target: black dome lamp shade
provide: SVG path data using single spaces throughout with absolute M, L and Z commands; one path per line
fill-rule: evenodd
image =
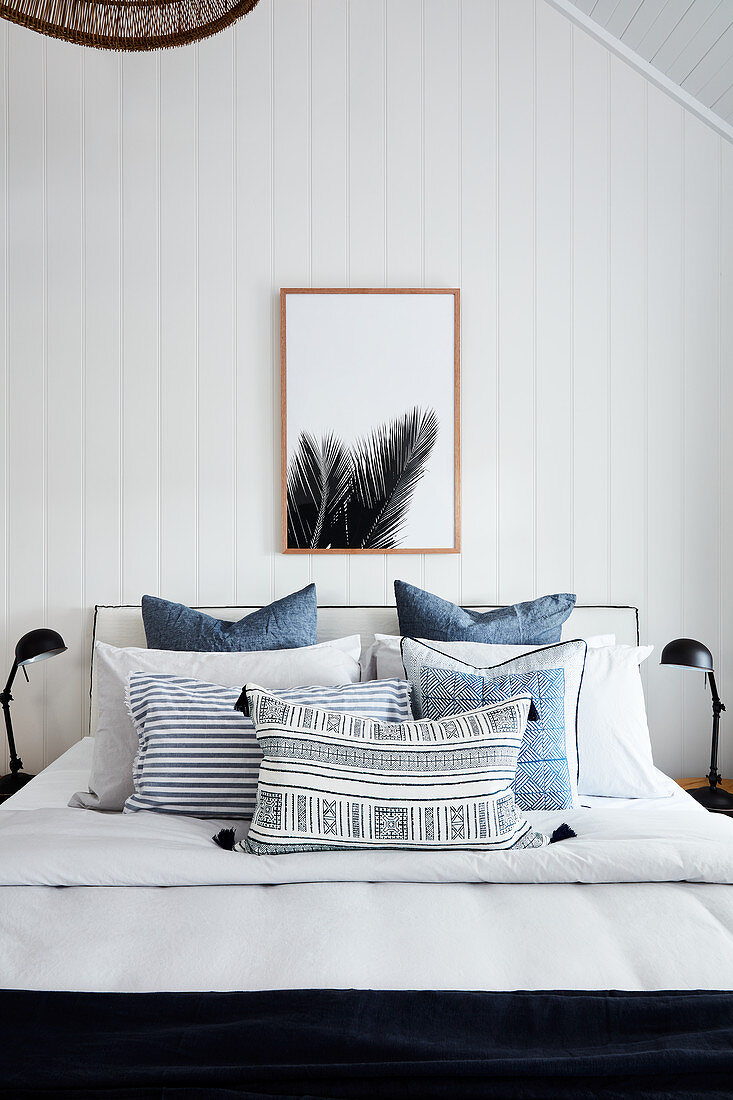
M 680 667 L 702 671 L 709 682 L 712 696 L 713 722 L 710 767 L 707 786 L 689 790 L 688 793 L 709 810 L 721 812 L 733 812 L 733 796 L 720 787 L 722 779 L 718 769 L 719 731 L 720 715 L 726 709 L 718 694 L 714 671 L 713 655 L 706 645 L 696 640 L 687 638 L 679 638 L 668 643 L 663 649 L 660 660 L 660 664 Z
M 141 51 L 180 46 L 195 42 L 217 33 L 249 13 L 260 0 L 65 0 L 64 4 L 55 0 L 0 0 L 0 16 L 37 32 L 82 46 L 121 51 Z
M 689 668 L 696 668 L 708 673 L 714 673 L 714 665 L 712 653 L 703 643 L 690 638 L 680 638 L 668 643 L 663 649 L 660 660 L 660 664 Z
M 10 773 L 0 779 L 0 798 L 13 794 L 34 777 L 22 771 L 23 764 L 16 751 L 10 709 L 12 698 L 11 689 L 19 667 L 22 667 L 27 681 L 28 677 L 26 666 L 54 656 L 65 651 L 67 648 L 60 634 L 48 628 L 40 628 L 23 635 L 16 645 L 14 661 L 5 688 L 0 694 L 0 701 L 4 714 L 10 759 Z
M 43 660 L 64 652 L 67 648 L 60 634 L 53 630 L 46 628 L 40 628 L 23 635 L 16 645 L 15 652 L 15 660 L 20 667 Z

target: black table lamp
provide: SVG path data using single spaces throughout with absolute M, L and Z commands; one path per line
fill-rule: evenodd
M 53 656 L 67 650 L 62 637 L 55 631 L 45 628 L 40 628 L 23 635 L 15 647 L 15 657 L 5 689 L 0 694 L 0 701 L 4 714 L 10 758 L 10 773 L 0 778 L 0 797 L 6 797 L 14 793 L 34 777 L 22 771 L 23 764 L 16 751 L 10 712 L 10 704 L 12 700 L 11 689 L 19 667 L 22 667 L 27 680 L 28 676 L 25 666 Z
M 660 664 L 702 670 L 709 681 L 712 696 L 713 718 L 710 770 L 707 777 L 709 786 L 688 790 L 688 793 L 708 809 L 714 811 L 733 811 L 733 796 L 718 786 L 723 781 L 718 769 L 719 725 L 721 712 L 726 709 L 717 692 L 712 653 L 703 643 L 692 639 L 682 638 L 671 641 L 665 646 L 661 655 Z

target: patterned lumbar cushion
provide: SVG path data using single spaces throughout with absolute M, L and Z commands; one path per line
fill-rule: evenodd
M 530 693 L 534 706 L 521 745 L 513 787 L 518 806 L 524 810 L 566 809 L 578 806 L 577 710 L 587 648 L 584 641 L 573 641 L 532 651 L 492 667 L 476 667 L 421 642 L 405 638 L 402 645 L 404 667 L 413 690 L 413 708 L 416 715 L 434 720 L 499 701 L 517 693 Z
M 138 734 L 139 746 L 133 767 L 134 793 L 125 801 L 124 812 L 144 810 L 201 817 L 248 818 L 253 814 L 261 754 L 252 721 L 234 708 L 242 691 L 197 680 L 159 674 L 134 672 L 129 675 L 127 694 L 129 711 Z M 327 688 L 311 687 L 283 690 L 280 696 L 293 704 L 325 706 L 336 712 L 365 715 L 387 723 L 404 721 L 411 716 L 408 687 L 404 681 L 394 680 Z
M 147 595 L 142 597 L 142 613 L 148 649 L 208 652 L 257 651 L 294 648 L 316 644 L 317 597 L 315 584 L 310 584 L 305 588 L 282 598 L 234 622 L 218 619 L 182 604 Z
M 260 855 L 324 849 L 401 848 L 424 849 L 496 849 L 537 847 L 549 842 L 518 813 L 511 787 L 531 699 L 528 693 L 442 721 L 383 722 L 345 715 L 307 705 L 293 704 L 258 687 L 248 685 L 240 702 L 252 715 L 263 754 L 255 811 L 248 836 L 238 847 Z
M 560 642 L 562 625 L 572 612 L 576 598 L 574 594 L 560 593 L 546 596 L 530 601 L 498 608 L 483 613 L 462 607 L 401 580 L 394 580 L 395 594 L 401 634 L 439 641 L 469 641 L 498 644 L 547 644 Z

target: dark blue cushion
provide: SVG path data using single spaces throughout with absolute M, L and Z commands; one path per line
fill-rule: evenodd
M 316 643 L 317 609 L 316 586 L 310 583 L 306 588 L 282 598 L 233 623 L 218 619 L 181 604 L 146 595 L 142 599 L 142 612 L 148 648 L 166 650 L 212 652 L 254 651 L 296 648 Z
M 574 594 L 560 593 L 482 613 L 463 608 L 426 591 L 400 580 L 395 580 L 394 585 L 401 635 L 437 641 L 468 641 L 512 645 L 517 644 L 538 645 L 551 644 L 560 641 L 562 625 L 573 609 L 576 598 Z

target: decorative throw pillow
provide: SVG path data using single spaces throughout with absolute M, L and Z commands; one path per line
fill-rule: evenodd
M 519 693 L 530 693 L 533 703 L 519 752 L 513 788 L 518 806 L 525 810 L 549 810 L 569 808 L 574 804 L 567 757 L 564 717 L 564 668 L 555 668 L 488 679 L 479 675 L 425 666 L 420 669 L 421 692 L 426 718 L 436 720 L 502 701 Z
M 256 686 L 247 685 L 241 703 L 251 713 L 263 754 L 255 812 L 243 848 L 255 854 L 277 854 L 297 851 L 376 848 L 449 849 L 496 849 L 538 847 L 549 842 L 518 813 L 511 786 L 531 699 L 527 693 L 441 722 L 411 721 L 398 724 L 355 717 L 288 702 Z
M 200 817 L 249 818 L 254 811 L 258 772 L 262 757 L 251 720 L 234 708 L 242 691 L 192 679 L 133 672 L 129 677 L 127 698 L 130 714 L 140 742 L 133 768 L 134 792 L 125 802 L 125 812 L 144 810 Z M 351 684 L 333 688 L 307 687 L 283 691 L 280 698 L 298 706 L 324 706 L 335 712 L 367 716 L 386 723 L 399 723 L 411 717 L 407 684 L 402 681 L 384 681 L 367 684 Z
M 358 681 L 360 672 L 358 660 L 361 648 L 360 637 L 356 635 L 293 650 L 273 650 L 257 652 L 208 653 L 162 651 L 132 647 L 119 648 L 100 642 L 95 642 L 93 658 L 97 681 L 98 718 L 94 735 L 93 757 L 88 791 L 75 792 L 68 804 L 73 807 L 110 811 L 122 811 L 125 801 L 133 792 L 132 767 L 138 747 L 138 738 L 124 703 L 127 678 L 131 672 L 170 674 L 214 683 L 222 686 L 239 687 L 248 679 L 257 680 L 272 689 L 291 688 L 304 684 L 334 686 Z
M 545 596 L 528 602 L 511 605 L 482 613 L 462 607 L 400 580 L 394 580 L 395 594 L 401 634 L 438 641 L 470 641 L 504 644 L 546 644 L 560 642 L 562 625 L 572 611 L 576 600 L 575 595 L 563 593 Z
M 519 692 L 530 693 L 536 713 L 528 722 L 520 750 L 513 787 L 518 806 L 526 810 L 572 808 L 578 805 L 578 786 L 577 711 L 587 647 L 585 642 L 578 640 L 530 651 L 491 667 L 476 667 L 425 643 L 405 638 L 402 644 L 404 667 L 411 684 L 413 709 L 416 716 L 438 718 Z M 453 677 L 440 674 L 458 673 Z
M 182 604 L 147 595 L 142 597 L 142 612 L 148 648 L 162 650 L 221 652 L 287 649 L 316 644 L 317 601 L 315 584 L 310 584 L 306 588 L 275 601 L 235 622 L 220 620 Z
M 632 798 L 648 798 L 667 797 L 675 788 L 672 782 L 654 767 L 643 689 L 638 666 L 652 653 L 653 646 L 619 646 L 606 647 L 588 653 L 579 704 L 578 726 L 579 768 L 578 788 L 581 795 Z

